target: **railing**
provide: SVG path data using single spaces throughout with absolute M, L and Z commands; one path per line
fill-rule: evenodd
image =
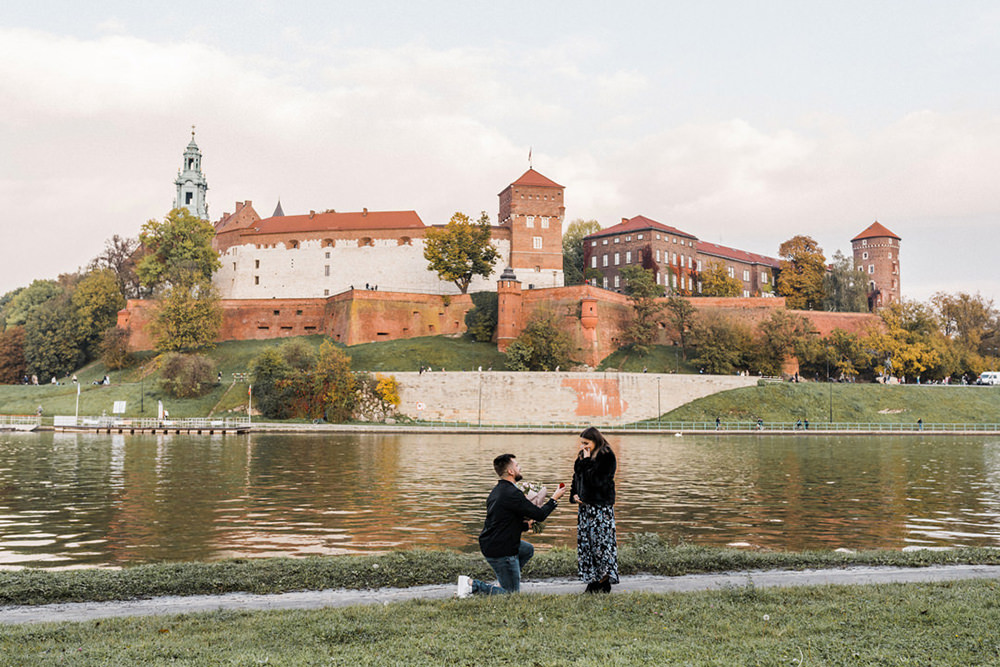
M 765 422 L 761 424 L 755 421 L 720 421 L 691 422 L 650 420 L 642 422 L 617 425 L 597 423 L 604 431 L 648 432 L 652 431 L 673 432 L 756 432 L 791 433 L 830 432 L 911 433 L 1000 432 L 1000 423 L 923 423 L 843 422 L 810 422 L 807 427 L 805 422 Z M 403 426 L 438 427 L 491 430 L 582 430 L 583 424 L 506 424 L 448 421 L 415 421 L 399 424 Z
M 141 429 L 147 430 L 158 429 L 204 430 L 215 429 L 245 429 L 251 426 L 250 420 L 246 417 L 221 419 L 205 418 L 160 419 L 154 418 L 133 418 L 114 416 L 57 416 L 54 417 L 54 427 L 116 428 Z
M 33 425 L 38 426 L 41 422 L 41 416 L 37 415 L 0 415 L 0 426 L 26 426 Z

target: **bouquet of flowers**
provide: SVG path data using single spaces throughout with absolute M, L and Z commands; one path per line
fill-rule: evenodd
M 522 481 L 517 483 L 517 487 L 523 492 L 528 500 L 538 507 L 544 505 L 547 499 L 547 487 L 533 482 Z M 544 529 L 544 522 L 534 521 L 531 526 L 533 533 L 541 533 Z

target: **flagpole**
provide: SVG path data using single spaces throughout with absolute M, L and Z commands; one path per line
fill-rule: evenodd
M 80 398 L 81 384 L 77 381 L 77 392 L 76 403 L 75 420 L 74 425 L 79 426 L 79 402 Z
M 252 422 L 252 383 L 248 387 L 248 424 Z

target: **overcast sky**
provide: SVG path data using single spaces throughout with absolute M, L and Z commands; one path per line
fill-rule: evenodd
M 497 194 L 526 169 L 529 146 L 536 169 L 566 187 L 566 219 L 596 219 L 605 227 L 638 213 L 715 242 L 774 256 L 780 243 L 798 233 L 813 236 L 829 257 L 876 219 L 902 237 L 901 280 L 904 297 L 924 300 L 937 290 L 979 292 L 1000 302 L 1000 6 L 992 2 L 627 2 L 312 2 L 298 1 L 137 3 L 111 0 L 37 1 L 5 4 L 0 21 L 0 188 L 3 242 L 0 246 L 0 293 L 86 265 L 112 234 L 136 236 L 142 223 L 169 211 L 182 153 L 196 124 L 213 221 L 246 198 L 266 217 L 280 198 L 285 212 L 415 209 L 427 225 L 445 222 L 454 211 L 497 213 Z

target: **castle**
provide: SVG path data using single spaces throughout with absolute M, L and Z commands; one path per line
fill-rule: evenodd
M 458 334 L 464 331 L 464 314 L 472 307 L 471 298 L 427 269 L 423 243 L 428 227 L 415 211 L 313 211 L 300 215 L 285 215 L 279 202 L 271 216 L 262 219 L 250 201 L 242 201 L 216 221 L 213 244 L 223 264 L 212 279 L 221 297 L 224 324 L 218 340 L 261 339 L 322 333 L 344 344 L 442 334 Z M 730 276 L 741 281 L 743 299 L 699 298 L 696 307 L 737 312 L 745 319 L 760 320 L 784 305 L 784 299 L 772 295 L 780 262 L 773 258 L 698 240 L 697 236 L 639 215 L 584 238 L 585 270 L 589 270 L 588 285 L 564 287 L 562 264 L 562 230 L 565 214 L 565 188 L 530 167 L 499 193 L 498 223 L 491 227 L 492 242 L 501 255 L 490 277 L 475 277 L 468 291 L 496 290 L 499 294 L 498 346 L 502 350 L 521 331 L 534 310 L 545 307 L 563 313 L 579 359 L 592 366 L 620 345 L 620 325 L 630 315 L 618 272 L 623 265 L 638 264 L 654 272 L 656 280 L 670 292 L 696 296 L 701 293 L 700 271 L 721 261 Z M 872 309 L 899 299 L 899 238 L 876 222 L 853 240 L 856 266 L 867 268 Z M 175 206 L 208 220 L 207 182 L 201 170 L 201 154 L 192 134 L 176 182 Z M 152 348 L 147 326 L 152 317 L 153 303 L 132 299 L 119 315 L 119 326 L 130 329 L 133 349 Z M 806 313 L 824 335 L 836 327 L 859 331 L 870 315 Z

